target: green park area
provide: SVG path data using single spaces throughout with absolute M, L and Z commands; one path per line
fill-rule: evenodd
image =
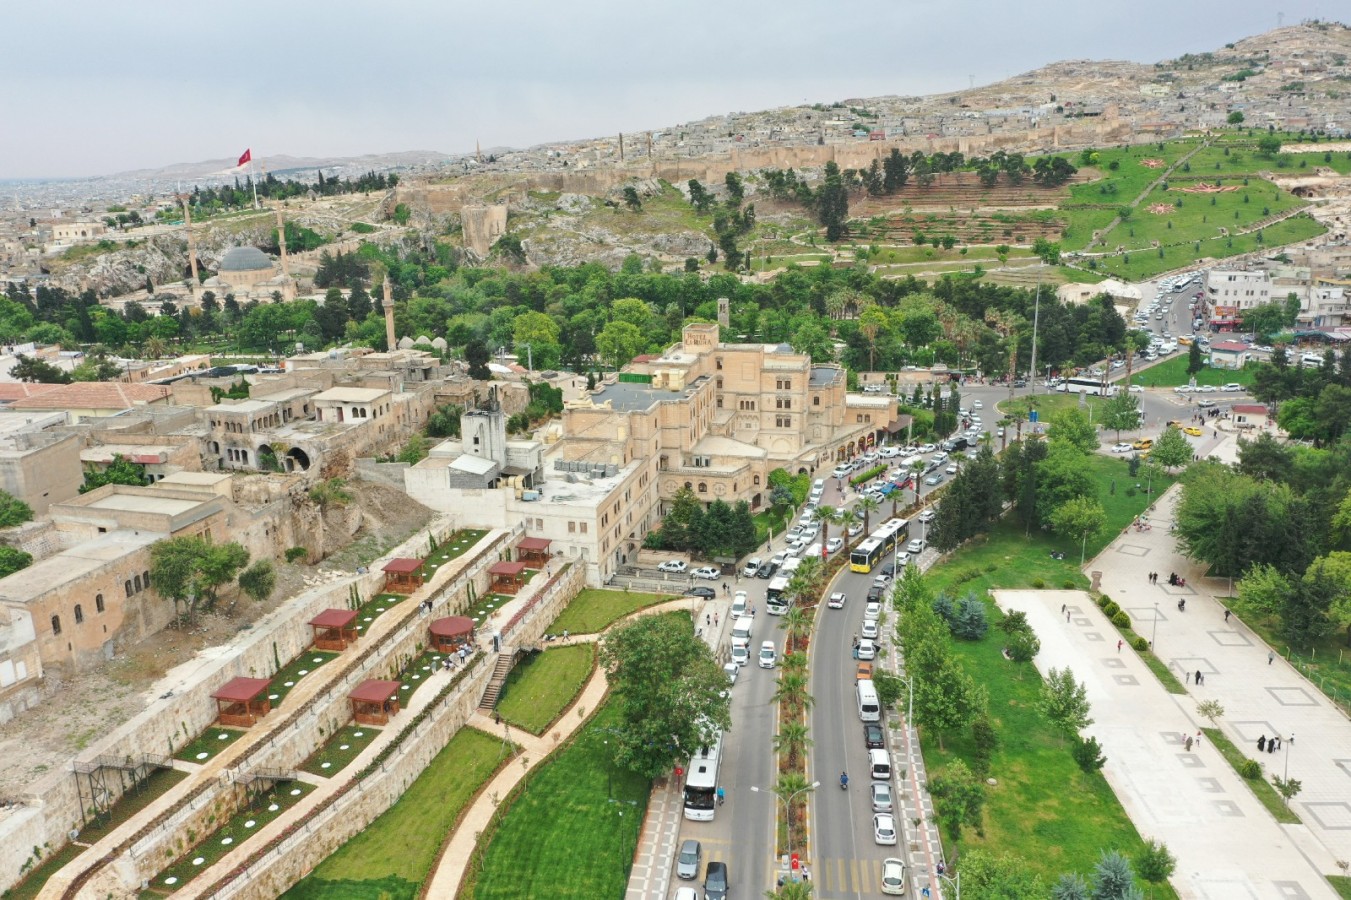
M 1125 221 L 1109 232 L 1105 239 L 1106 249 L 1147 250 L 1156 242 L 1160 245 L 1186 244 L 1215 239 L 1250 230 L 1264 220 L 1304 206 L 1305 202 L 1267 181 L 1255 178 L 1220 182 L 1221 191 L 1213 193 L 1193 192 L 1206 190 L 1200 181 L 1182 182 L 1174 181 L 1154 189 Z
M 578 695 L 595 666 L 595 644 L 583 643 L 529 654 L 513 668 L 497 705 L 497 712 L 506 722 L 537 735 L 543 734 Z
M 357 619 L 355 625 L 359 635 L 363 636 L 377 618 L 407 598 L 402 595 L 390 593 L 382 593 L 374 596 L 359 607 Z
M 957 848 L 948 846 L 947 856 L 977 848 L 1015 855 L 1049 887 L 1065 872 L 1090 873 L 1104 851 L 1114 849 L 1132 859 L 1144 843 L 1100 772 L 1085 773 L 1072 757 L 1070 743 L 1036 709 L 1043 681 L 1030 663 L 1015 663 L 1003 655 L 1007 636 L 994 626 L 978 641 L 953 641 L 952 652 L 975 682 L 988 690 L 990 719 L 1000 740 L 989 765 L 999 787 L 986 792 L 983 834 L 964 829 Z M 983 601 L 992 627 L 1004 617 L 985 591 L 992 589 L 1067 588 L 1086 590 L 1089 584 L 1079 569 L 1077 542 L 1025 527 L 1013 515 L 999 522 L 987 536 L 975 538 L 928 574 L 930 590 L 959 598 L 971 592 Z M 1128 474 L 1126 461 L 1092 454 L 1083 460 L 1097 485 L 1096 498 L 1106 512 L 1106 525 L 1086 543 L 1088 557 L 1097 554 L 1148 505 L 1149 499 Z M 934 734 L 926 734 L 922 745 L 931 779 L 957 758 L 972 766 L 977 752 L 970 730 L 945 732 L 941 748 Z M 1149 887 L 1153 897 L 1176 897 L 1167 883 Z M 1155 497 L 1172 482 L 1171 476 L 1154 480 Z M 1052 559 L 1052 551 L 1063 552 L 1064 559 Z
M 1300 214 L 1282 220 L 1257 231 L 1223 237 L 1215 237 L 1199 241 L 1199 247 L 1194 243 L 1173 244 L 1159 248 L 1112 254 L 1098 259 L 1096 272 L 1129 281 L 1142 281 L 1162 273 L 1188 267 L 1205 258 L 1221 259 L 1233 256 L 1272 248 L 1309 239 L 1325 233 L 1326 229 L 1306 214 Z
M 1133 375 L 1132 382 L 1145 387 L 1175 387 L 1189 384 L 1193 376 L 1198 386 L 1221 386 L 1228 383 L 1237 383 L 1247 386 L 1253 383 L 1256 369 L 1251 367 L 1239 370 L 1205 367 L 1193 374 L 1188 372 L 1189 354 L 1182 347 L 1182 351 Z
M 615 622 L 641 609 L 678 598 L 673 595 L 599 589 L 584 589 L 572 600 L 550 627 L 551 633 L 560 634 L 565 631 L 574 634 L 592 634 L 599 633 Z
M 464 808 L 510 754 L 502 739 L 466 726 L 457 733 L 389 810 L 351 839 L 282 896 L 294 900 L 413 900 L 435 865 L 441 847 Z
M 478 844 L 461 896 L 467 900 L 517 900 L 522 897 L 549 896 L 598 898 L 623 896 L 649 796 L 649 781 L 613 764 L 606 741 L 609 732 L 618 722 L 618 705 L 607 702 L 566 746 L 528 776 L 500 805 L 497 817 Z

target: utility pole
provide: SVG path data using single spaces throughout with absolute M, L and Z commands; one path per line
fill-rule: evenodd
M 1034 319 L 1029 372 L 1032 394 L 1035 395 L 1036 391 L 1035 379 L 1037 370 L 1036 360 L 1037 352 L 1037 342 L 1039 319 L 1039 300 L 1044 264 L 1044 260 L 1039 266 L 1037 284 L 1034 303 Z

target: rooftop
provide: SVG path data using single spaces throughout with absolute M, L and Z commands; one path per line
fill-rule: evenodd
M 208 413 L 243 413 L 270 412 L 274 409 L 276 401 L 272 399 L 247 399 L 231 402 L 225 402 L 216 404 L 207 408 Z
M 321 401 L 344 403 L 371 403 L 389 394 L 388 390 L 348 387 L 335 387 L 315 395 L 316 402 Z
M 843 370 L 833 366 L 811 366 L 809 384 L 813 387 L 822 387 L 831 384 L 843 376 Z
M 82 505 L 87 509 L 149 513 L 171 516 L 181 515 L 192 510 L 202 503 L 202 499 L 186 499 L 148 494 L 137 494 L 116 492 Z
M 64 590 L 65 586 L 110 563 L 161 540 L 161 534 L 121 529 L 82 542 L 77 546 L 37 562 L 0 580 L 0 602 L 24 603 L 52 592 Z
M 224 253 L 218 267 L 218 272 L 253 271 L 272 268 L 272 260 L 260 250 L 251 246 L 232 247 Z
M 655 403 L 683 399 L 702 381 L 702 377 L 680 390 L 656 388 L 649 384 L 622 382 L 617 382 L 600 387 L 591 394 L 592 403 L 599 405 L 609 402 L 614 410 L 627 412 L 649 410 Z
M 10 407 L 14 409 L 84 409 L 117 410 L 126 409 L 145 404 L 165 401 L 172 396 L 171 389 L 163 385 L 125 384 L 114 382 L 82 382 L 62 385 L 53 385 L 49 390 L 14 401 Z

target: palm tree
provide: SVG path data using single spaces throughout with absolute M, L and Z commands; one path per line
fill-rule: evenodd
M 778 679 L 776 689 L 771 699 L 775 702 L 796 710 L 807 711 L 814 703 L 814 698 L 807 692 L 808 680 L 806 674 L 792 673 L 781 673 Z
M 800 652 L 790 651 L 785 653 L 783 657 L 779 662 L 780 669 L 782 672 L 802 675 L 806 674 L 808 667 L 808 660 L 806 654 Z
M 809 792 L 810 786 L 803 774 L 795 772 L 780 775 L 774 786 L 773 791 L 784 803 L 787 810 L 787 825 L 790 830 L 794 827 L 795 819 L 793 812 L 799 796 Z
M 854 513 L 855 517 L 861 516 L 863 521 L 865 534 L 870 534 L 870 518 L 871 514 L 879 509 L 879 502 L 873 497 L 869 495 L 864 495 L 855 502 Z
M 809 730 L 805 722 L 797 720 L 787 720 L 781 724 L 779 734 L 774 737 L 774 748 L 777 753 L 786 756 L 789 768 L 797 770 L 799 758 L 812 743 L 808 736 Z
M 149 359 L 160 359 L 167 353 L 167 346 L 163 340 L 157 336 L 152 336 L 146 340 L 143 346 L 143 351 Z
M 822 505 L 813 510 L 813 520 L 822 526 L 822 541 L 823 549 L 829 538 L 829 527 L 831 523 L 838 520 L 838 511 L 835 507 L 828 505 Z
M 780 626 L 788 632 L 788 648 L 796 648 L 799 644 L 810 632 L 812 621 L 803 607 L 795 604 L 781 619 Z
M 803 558 L 789 580 L 787 591 L 796 600 L 813 600 L 821 578 L 824 572 L 821 560 L 816 558 Z

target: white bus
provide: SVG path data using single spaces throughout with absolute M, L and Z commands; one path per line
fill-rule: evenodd
M 766 610 L 769 615 L 779 616 L 786 614 L 791 605 L 787 590 L 791 577 L 803 561 L 799 558 L 794 557 L 786 560 L 783 566 L 770 581 L 766 591 Z
M 712 821 L 715 817 L 722 736 L 719 732 L 710 744 L 701 748 L 690 761 L 686 774 L 684 793 L 684 818 L 693 821 Z
M 1106 383 L 1099 377 L 1081 376 L 1065 378 L 1058 388 L 1059 391 L 1069 393 L 1108 396 L 1113 396 L 1117 391 L 1117 386 Z

